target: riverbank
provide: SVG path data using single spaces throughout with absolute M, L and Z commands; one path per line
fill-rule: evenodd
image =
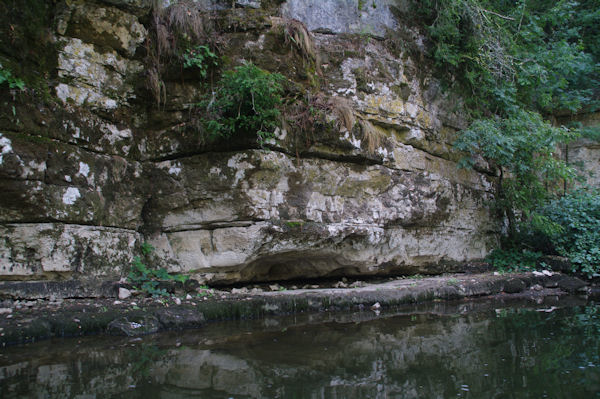
M 421 278 L 398 278 L 376 283 L 368 283 L 346 288 L 321 288 L 285 289 L 269 292 L 245 289 L 234 289 L 230 291 L 200 288 L 194 295 L 187 294 L 183 297 L 155 298 L 135 297 L 119 300 L 112 298 L 88 299 L 67 299 L 59 301 L 4 301 L 0 313 L 0 345 L 4 346 L 37 341 L 54 337 L 70 337 L 101 334 L 136 336 L 169 330 L 199 328 L 210 322 L 226 320 L 258 318 L 308 312 L 330 312 L 348 310 L 365 310 L 376 314 L 386 309 L 402 305 L 444 300 L 464 300 L 481 297 L 491 297 L 501 300 L 508 298 L 528 299 L 541 303 L 547 296 L 558 297 L 569 294 L 598 296 L 598 289 L 577 278 L 557 273 L 534 273 L 496 275 L 491 273 L 479 274 L 458 274 Z

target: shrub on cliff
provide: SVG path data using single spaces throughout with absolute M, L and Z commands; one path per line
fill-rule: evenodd
M 224 73 L 217 85 L 215 92 L 208 98 L 198 104 L 207 113 L 202 121 L 210 139 L 221 138 L 227 138 L 239 133 L 246 133 L 256 134 L 261 147 L 269 139 L 274 137 L 273 133 L 276 127 L 280 112 L 278 108 L 282 102 L 284 76 L 276 73 L 270 73 L 248 62 L 244 64 Z
M 166 289 L 160 287 L 160 283 L 166 281 L 176 281 L 184 284 L 189 278 L 189 276 L 180 274 L 173 275 L 169 274 L 165 268 L 153 268 L 148 266 L 143 262 L 142 257 L 146 258 L 154 251 L 154 247 L 147 243 L 143 243 L 141 247 L 142 256 L 135 256 L 132 263 L 130 271 L 127 278 L 128 282 L 132 284 L 135 289 L 153 297 L 168 296 L 169 294 Z

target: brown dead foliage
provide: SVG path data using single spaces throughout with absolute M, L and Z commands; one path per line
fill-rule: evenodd
M 193 0 L 181 0 L 163 8 L 159 1 L 155 1 L 151 17 L 151 22 L 148 37 L 145 44 L 146 48 L 146 62 L 148 69 L 146 79 L 146 85 L 154 97 L 158 107 L 166 101 L 166 91 L 163 77 L 166 67 L 170 62 L 179 61 L 186 49 L 198 45 L 206 45 L 216 53 L 221 47 L 222 37 L 217 31 L 215 25 L 215 14 L 203 12 Z

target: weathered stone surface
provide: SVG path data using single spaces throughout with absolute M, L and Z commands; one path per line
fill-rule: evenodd
M 176 329 L 199 328 L 205 323 L 204 315 L 192 308 L 186 307 L 175 307 L 171 308 L 165 308 L 156 310 L 154 313 L 158 319 L 163 329 Z
M 183 70 L 174 57 L 161 74 L 167 93 L 167 101 L 158 108 L 145 83 L 144 51 L 137 51 L 151 33 L 150 2 L 139 0 L 106 0 L 97 2 L 70 2 L 55 6 L 56 65 L 47 72 L 57 101 L 25 100 L 0 105 L 0 169 L 0 228 L 6 240 L 0 243 L 2 279 L 106 279 L 125 275 L 139 241 L 150 240 L 157 249 L 152 264 L 177 272 L 193 273 L 202 282 L 233 282 L 341 275 L 405 273 L 433 273 L 460 269 L 462 263 L 482 259 L 497 242 L 498 222 L 486 209 L 486 201 L 492 200 L 494 177 L 456 167 L 459 156 L 452 148 L 455 132 L 465 125 L 460 100 L 445 92 L 421 58 L 392 43 L 369 38 L 403 26 L 397 17 L 403 2 L 378 0 L 361 3 L 341 0 L 285 2 L 277 16 L 268 16 L 281 3 L 274 1 L 201 0 L 195 3 L 202 10 L 217 11 L 226 63 L 218 68 L 230 68 L 246 60 L 287 77 L 292 94 L 300 99 L 319 88 L 328 121 L 318 131 L 306 132 L 296 126 L 280 126 L 268 152 L 259 148 L 252 133 L 222 141 L 207 142 L 193 107 L 207 89 L 199 83 L 196 71 Z M 285 40 L 284 25 L 289 22 L 279 16 L 298 19 L 310 29 L 345 35 L 314 33 L 312 38 L 319 63 Z M 418 37 L 408 37 L 411 49 L 423 49 Z M 456 295 L 456 287 L 449 287 L 448 296 Z M 344 112 L 351 122 L 344 124 Z
M 398 22 L 394 17 L 390 8 L 397 2 L 392 0 L 372 0 L 361 2 L 354 0 L 331 0 L 327 1 L 317 0 L 288 0 L 282 7 L 282 14 L 286 17 L 303 21 L 310 30 L 316 30 L 331 33 L 358 33 L 369 34 L 381 37 L 385 35 L 387 29 L 393 29 L 398 26 Z
M 118 7 L 128 9 L 135 11 L 147 11 L 151 8 L 153 1 L 151 0 L 100 0 L 104 3 Z
M 118 286 L 112 282 L 105 282 L 101 284 L 96 281 L 89 282 L 85 281 L 71 279 L 63 281 L 0 281 L 0 298 L 5 299 L 40 299 L 61 300 L 65 298 L 109 297 L 114 297 L 118 291 Z
M 146 37 L 147 31 L 145 27 L 139 23 L 137 17 L 133 15 L 113 7 L 98 7 L 98 5 L 84 3 L 76 6 L 72 12 L 65 34 L 74 37 L 78 38 L 85 42 L 93 44 L 99 47 L 107 47 L 130 56 L 134 55 L 137 47 L 142 44 Z
M 134 248 L 140 239 L 138 232 L 128 230 L 95 226 L 68 225 L 55 223 L 34 223 L 30 224 L 10 224 L 0 225 L 0 236 L 5 237 L 0 242 L 0 278 L 23 279 L 40 279 L 48 276 L 59 275 L 75 278 L 89 278 L 110 277 L 118 279 L 124 272 L 132 261 Z
M 76 38 L 68 38 L 59 54 L 58 65 L 59 70 L 58 74 L 62 81 L 56 87 L 56 96 L 66 104 L 85 105 L 92 108 L 106 111 L 113 110 L 122 105 L 127 105 L 127 101 L 135 97 L 132 84 L 126 81 L 142 71 L 143 67 L 140 62 L 123 58 L 115 50 L 102 53 L 98 52 L 93 44 L 83 42 Z
M 243 7 L 253 8 L 256 9 L 261 8 L 261 0 L 236 0 L 236 5 Z
M 225 281 L 275 279 L 293 277 L 315 277 L 333 274 L 380 274 L 421 271 L 428 266 L 440 265 L 483 257 L 496 242 L 494 235 L 487 232 L 495 226 L 490 216 L 480 205 L 489 193 L 460 185 L 426 172 L 401 172 L 378 165 L 368 166 L 320 160 L 300 160 L 294 163 L 284 154 L 272 151 L 249 151 L 227 154 L 197 156 L 177 161 L 167 161 L 158 165 L 162 174 L 151 211 L 160 222 L 158 234 L 152 241 L 160 257 L 171 258 L 174 270 L 201 273 L 210 281 Z
M 100 155 L 72 145 L 68 145 L 46 139 L 32 140 L 21 134 L 7 134 L 0 137 L 4 144 L 2 158 L 0 162 L 0 178 L 3 182 L 4 189 L 0 194 L 0 222 L 57 221 L 76 224 L 91 224 L 135 229 L 141 222 L 142 207 L 145 201 L 143 172 L 141 164 L 116 156 Z
M 600 143 L 597 139 L 593 140 L 583 137 L 561 148 L 561 155 L 563 159 L 578 168 L 583 179 L 582 182 L 574 183 L 581 185 L 588 185 L 592 187 L 600 187 Z M 568 125 L 575 123 L 579 123 L 583 128 L 600 129 L 600 112 L 590 112 L 574 115 L 559 117 L 556 123 Z
M 580 279 L 575 277 L 569 277 L 565 276 L 558 280 L 558 287 L 570 293 L 574 293 L 579 291 L 588 285 L 587 283 Z
M 118 291 L 118 298 L 121 299 L 126 299 L 130 297 L 132 293 L 131 292 L 130 290 L 126 288 L 120 287 Z
M 581 174 L 584 178 L 585 184 L 588 184 L 593 187 L 600 187 L 600 142 L 589 140 L 579 140 L 571 144 L 570 143 L 568 153 L 570 163 L 578 165 Z M 600 120 L 598 124 L 600 127 Z
M 504 282 L 503 291 L 507 293 L 512 294 L 521 292 L 526 289 L 526 284 L 523 280 L 516 278 L 511 278 Z

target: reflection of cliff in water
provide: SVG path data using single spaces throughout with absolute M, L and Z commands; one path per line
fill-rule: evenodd
M 271 325 L 270 331 L 253 331 L 252 323 L 240 326 L 214 325 L 200 331 L 149 337 L 139 340 L 90 339 L 74 340 L 7 349 L 0 358 L 0 396 L 4 398 L 31 397 L 73 398 L 110 397 L 144 398 L 235 397 L 345 398 L 364 397 L 441 398 L 460 395 L 472 397 L 541 397 L 545 394 L 555 398 L 593 397 L 600 389 L 600 322 L 596 305 L 578 308 L 562 309 L 551 312 L 511 309 L 481 311 L 464 315 L 444 315 L 425 313 L 360 321 L 365 315 L 338 316 L 338 321 L 315 325 L 274 320 L 259 323 Z

